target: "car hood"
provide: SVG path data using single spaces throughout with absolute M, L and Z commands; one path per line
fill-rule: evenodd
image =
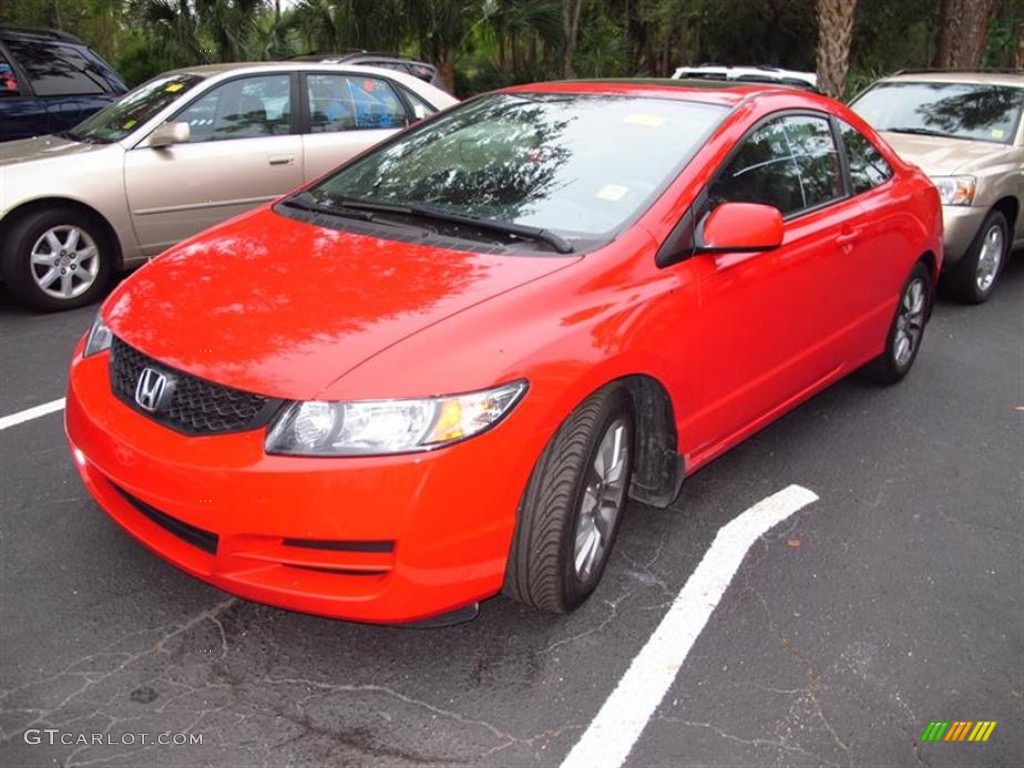
M 36 161 L 42 161 L 53 160 L 100 151 L 109 145 L 90 144 L 68 140 L 55 135 L 48 135 L 0 143 L 0 166 L 8 166 Z
M 500 294 L 577 262 L 580 257 L 480 254 L 347 233 L 287 218 L 266 207 L 242 216 L 184 242 L 147 264 L 122 284 L 103 305 L 103 316 L 114 334 L 132 346 L 170 366 L 218 383 L 275 398 L 311 399 L 352 368 L 416 332 Z M 395 371 L 395 377 L 409 376 L 409 371 Z
M 991 142 L 958 139 L 889 132 L 882 132 L 884 137 L 903 159 L 918 166 L 929 176 L 947 175 L 970 171 L 984 166 L 1011 148 L 1004 145 Z

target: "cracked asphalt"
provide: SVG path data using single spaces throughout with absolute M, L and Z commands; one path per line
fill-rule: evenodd
M 1016 257 L 992 301 L 978 308 L 939 303 L 914 370 L 904 384 L 886 390 L 852 378 L 833 387 L 688 480 L 670 511 L 631 506 L 603 584 L 585 608 L 566 618 L 540 617 L 501 597 L 485 602 L 475 622 L 441 630 L 408 630 L 355 625 L 290 613 L 232 598 L 175 570 L 143 549 L 106 518 L 81 487 L 64 443 L 60 413 L 0 431 L 0 766 L 557 766 L 582 734 L 708 548 L 718 529 L 756 502 L 794 482 L 813 490 L 821 498 L 757 541 L 627 761 L 627 766 L 1010 766 L 1024 760 L 1024 260 Z M 0 417 L 62 396 L 70 350 L 90 321 L 94 308 L 45 317 L 22 312 L 0 291 Z M 920 743 L 920 736 L 931 720 L 998 720 L 988 743 Z M 202 734 L 202 745 L 141 744 L 161 733 Z M 102 743 L 60 743 L 83 735 L 102 734 Z

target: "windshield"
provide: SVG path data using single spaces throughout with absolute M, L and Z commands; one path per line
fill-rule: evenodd
M 317 204 L 328 207 L 353 202 L 425 207 L 448 214 L 540 229 L 579 239 L 610 234 L 637 214 L 672 180 L 729 110 L 723 106 L 654 98 L 550 94 L 498 94 L 483 97 L 434 120 L 341 170 L 308 191 Z
M 1008 144 L 1013 141 L 1024 104 L 1024 89 L 1010 86 L 955 83 L 919 83 L 895 82 L 876 85 L 861 96 L 850 106 L 877 130 L 899 132 L 932 134 L 957 138 Z
M 126 136 L 137 127 L 145 123 L 169 104 L 201 82 L 203 78 L 192 74 L 174 74 L 156 78 L 130 92 L 117 101 L 93 115 L 65 134 L 68 138 L 84 142 L 107 143 L 118 141 Z

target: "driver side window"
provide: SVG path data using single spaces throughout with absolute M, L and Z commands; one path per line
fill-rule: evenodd
M 746 138 L 730 162 L 719 174 L 709 191 L 712 203 L 731 202 L 758 203 L 777 207 L 786 218 L 820 206 L 844 196 L 844 191 L 838 153 L 827 119 L 804 115 L 790 115 L 765 123 Z

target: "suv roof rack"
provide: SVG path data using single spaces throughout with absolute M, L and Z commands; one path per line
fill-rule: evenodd
M 84 44 L 82 40 L 74 35 L 63 31 L 49 28 L 20 26 L 12 25 L 0 25 L 0 34 L 11 33 L 18 35 L 37 37 L 53 40 L 63 40 L 79 44 Z

